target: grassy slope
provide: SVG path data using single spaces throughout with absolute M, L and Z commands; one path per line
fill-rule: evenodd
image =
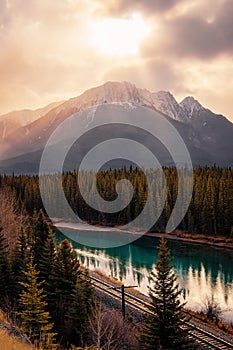
M 18 338 L 11 336 L 10 336 L 4 331 L 0 330 L 0 349 L 3 350 L 32 350 L 33 348 L 21 342 Z
M 33 350 L 33 347 L 30 346 L 25 344 L 19 339 L 13 336 L 11 336 L 5 331 L 1 329 L 0 330 L 0 350 Z M 0 324 L 6 324 L 8 323 L 6 318 L 3 312 L 0 309 Z

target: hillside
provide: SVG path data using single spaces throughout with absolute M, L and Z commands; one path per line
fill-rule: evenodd
M 9 325 L 7 320 L 3 312 L 0 309 L 0 350 L 31 350 L 35 348 L 27 344 L 22 340 L 20 338 L 13 335 L 9 335 L 9 333 L 8 329 Z
M 30 346 L 25 344 L 20 340 L 17 338 L 13 336 L 8 335 L 8 333 L 2 330 L 0 330 L 0 349 L 3 350 L 29 350 L 34 348 Z

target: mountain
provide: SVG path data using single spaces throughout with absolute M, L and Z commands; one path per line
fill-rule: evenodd
M 50 110 L 58 106 L 65 101 L 58 101 L 60 102 L 55 102 L 51 103 L 45 107 L 34 110 L 27 109 L 16 111 L 11 112 L 6 114 L 0 115 L 0 145 L 1 153 L 3 153 L 4 148 L 5 150 L 5 145 L 10 134 L 14 133 L 15 131 L 21 127 L 27 126 L 29 124 L 38 119 L 44 115 Z
M 1 146 L 0 161 L 0 170 L 8 172 L 37 172 L 40 159 L 43 149 L 49 137 L 56 128 L 65 120 L 74 113 L 80 111 L 84 111 L 89 107 L 96 105 L 112 104 L 120 106 L 125 103 L 135 107 L 144 106 L 159 112 L 172 123 L 180 134 L 189 149 L 194 165 L 211 165 L 215 163 L 220 165 L 229 166 L 233 164 L 233 124 L 223 116 L 214 113 L 208 109 L 203 107 L 199 102 L 192 97 L 186 97 L 182 102 L 178 103 L 170 92 L 161 91 L 159 92 L 151 92 L 145 89 L 140 89 L 128 82 L 108 82 L 103 85 L 88 90 L 79 96 L 71 99 L 51 108 L 41 117 L 24 125 L 17 124 L 17 127 L 11 127 L 8 132 L 3 133 L 4 147 Z M 106 126 L 102 131 L 97 131 L 94 137 L 88 134 L 82 144 L 74 146 L 73 156 L 81 158 L 94 142 L 104 139 L 103 130 L 105 134 L 117 136 L 117 132 L 121 131 L 126 138 L 132 136 L 133 131 L 126 128 L 123 130 Z M 162 150 L 161 145 L 157 144 L 156 146 L 159 151 L 162 164 L 167 165 L 171 164 L 171 160 L 166 152 Z M 91 122 L 87 116 L 86 120 L 79 121 L 87 125 Z M 148 137 L 144 135 L 144 139 L 148 141 Z M 0 122 L 5 119 L 0 117 Z M 9 124 L 11 119 L 8 116 Z
M 64 102 L 65 101 L 60 101 L 58 102 L 54 102 L 49 104 L 44 107 L 35 110 L 25 109 L 17 111 L 10 112 L 6 114 L 0 115 L 0 121 L 6 121 L 17 122 L 20 126 L 24 126 L 30 123 L 39 118 L 47 113 L 52 109 L 58 106 Z

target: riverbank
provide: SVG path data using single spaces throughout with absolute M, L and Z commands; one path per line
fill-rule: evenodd
M 233 249 L 233 239 L 219 236 L 207 236 L 199 234 L 192 234 L 182 231 L 177 230 L 171 233 L 166 233 L 148 232 L 145 234 L 146 236 L 155 237 L 157 238 L 164 237 L 167 239 L 172 240 L 181 241 L 194 244 L 198 244 L 211 246 L 228 249 Z
M 233 238 L 228 238 L 221 236 L 215 236 L 196 234 L 191 234 L 184 231 L 177 230 L 171 233 L 148 232 L 143 235 L 157 238 L 164 237 L 169 240 L 173 240 L 185 242 L 195 244 L 205 245 L 228 249 L 233 249 Z M 94 231 L 115 232 L 132 234 L 141 236 L 136 232 L 124 231 L 119 228 L 115 226 L 113 227 L 109 227 L 98 225 L 91 225 L 84 223 L 78 223 L 66 222 L 53 219 L 54 224 L 59 230 L 59 227 L 69 229 L 83 231 Z

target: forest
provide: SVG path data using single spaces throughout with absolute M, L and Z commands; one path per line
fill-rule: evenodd
M 35 212 L 32 217 L 20 216 L 15 204 L 9 196 L 1 193 L 0 197 L 5 205 L 5 215 L 1 215 L 0 222 L 0 330 L 4 327 L 11 334 L 17 334 L 28 345 L 27 349 L 48 350 L 128 350 L 177 349 L 193 349 L 193 343 L 188 336 L 189 329 L 185 327 L 186 317 L 182 311 L 183 304 L 179 300 L 182 290 L 178 288 L 170 254 L 164 239 L 160 240 L 159 255 L 156 271 L 152 271 L 155 287 L 150 287 L 151 303 L 151 314 L 146 314 L 137 321 L 129 312 L 124 319 L 114 304 L 109 305 L 103 301 L 92 285 L 88 270 L 81 265 L 71 244 L 66 238 L 58 245 L 42 210 Z M 4 333 L 0 343 L 1 348 L 7 349 L 5 340 L 6 332 Z M 23 348 L 17 342 L 17 350 Z M 11 223 L 11 228 L 6 224 Z M 170 317 L 171 313 L 176 316 Z
M 165 242 L 161 242 L 158 264 L 158 276 L 153 274 L 155 281 L 160 277 L 162 287 L 164 275 L 172 283 L 166 293 L 170 302 L 171 290 L 176 292 L 172 304 L 165 305 L 167 313 L 177 305 L 177 325 L 172 328 L 167 323 L 161 326 L 162 331 L 156 335 L 154 331 L 155 324 L 160 323 L 161 302 L 164 290 L 159 288 L 156 281 L 152 296 L 152 309 L 154 316 L 146 321 L 147 329 L 136 324 L 129 319 L 125 323 L 118 312 L 101 304 L 91 283 L 89 272 L 80 264 L 75 251 L 70 242 L 66 239 L 58 244 L 51 229 L 40 194 L 41 186 L 45 188 L 50 206 L 55 208 L 54 216 L 65 218 L 64 208 L 56 205 L 60 203 L 60 193 L 57 186 L 61 180 L 66 199 L 72 208 L 83 220 L 92 224 L 100 224 L 112 226 L 125 224 L 141 213 L 149 195 L 151 204 L 146 215 L 154 215 L 154 207 L 161 206 L 161 184 L 166 183 L 165 203 L 159 219 L 151 229 L 163 232 L 177 198 L 178 188 L 178 171 L 172 167 L 163 169 L 164 177 L 157 170 L 143 170 L 131 167 L 97 172 L 85 172 L 81 178 L 76 170 L 62 174 L 44 175 L 41 182 L 38 176 L 20 175 L 0 175 L 0 306 L 13 328 L 25 334 L 35 348 L 42 350 L 63 349 L 67 350 L 86 349 L 154 349 L 156 343 L 162 349 L 168 348 L 165 342 L 168 327 L 172 332 L 176 330 L 177 348 L 187 348 L 187 336 L 180 335 L 183 319 L 179 302 L 179 290 L 172 288 L 176 278 L 170 265 L 171 261 Z M 208 235 L 222 235 L 232 239 L 233 231 L 233 172 L 231 168 L 214 167 L 194 168 L 194 183 L 191 201 L 187 212 L 179 226 L 180 230 Z M 106 200 L 111 201 L 117 197 L 116 186 L 122 179 L 128 179 L 132 184 L 134 193 L 129 205 L 118 213 L 106 213 L 94 209 L 87 204 L 81 194 L 80 185 L 90 197 L 94 194 L 94 181 L 99 193 Z M 130 198 L 129 190 L 125 183 L 121 183 L 120 193 Z M 182 197 L 185 201 L 187 193 L 182 187 Z M 193 174 L 188 173 L 188 182 Z M 174 333 L 171 339 L 174 345 Z
M 80 265 L 76 254 L 70 243 L 66 239 L 58 246 L 42 211 L 30 218 L 21 217 L 21 222 L 15 206 L 10 201 L 10 197 L 8 197 L 7 209 L 8 217 L 2 214 L 0 218 L 0 308 L 11 323 L 11 333 L 17 329 L 25 334 L 33 345 L 38 349 L 57 349 L 57 345 L 70 344 L 83 345 L 87 340 L 88 318 L 94 308 L 94 292 L 89 280 L 88 274 Z M 11 227 L 6 226 L 6 220 L 11 223 Z
M 132 199 L 126 208 L 116 213 L 105 213 L 94 209 L 86 203 L 80 192 L 78 175 L 78 171 L 67 172 L 62 175 L 63 189 L 67 200 L 74 212 L 78 214 L 81 219 L 92 224 L 100 224 L 108 226 L 122 225 L 126 224 L 138 216 L 143 209 L 149 195 L 150 197 L 150 206 L 147 215 L 154 216 L 154 207 L 159 207 L 161 203 L 160 185 L 164 180 L 159 171 L 155 170 L 143 170 L 131 167 L 127 168 L 100 171 L 96 174 L 90 171 L 84 173 L 82 186 L 88 195 L 92 197 L 92 185 L 96 181 L 98 190 L 103 199 L 110 201 L 116 199 L 116 184 L 123 179 L 129 179 L 133 186 L 134 194 Z M 230 239 L 233 235 L 233 169 L 214 167 L 196 167 L 193 172 L 194 182 L 192 197 L 187 213 L 177 228 L 190 233 L 224 236 Z M 13 194 L 19 206 L 23 207 L 31 216 L 35 210 L 44 209 L 40 194 L 39 177 L 23 175 L 13 176 L 0 175 L 0 188 L 8 191 Z M 161 215 L 150 230 L 163 233 L 177 198 L 178 188 L 178 179 L 176 167 L 168 167 L 163 169 L 166 181 L 166 197 Z M 69 219 L 63 209 L 56 204 L 60 202 L 60 194 L 57 188 L 60 176 L 55 174 L 43 179 L 51 209 L 54 207 L 54 217 Z M 128 188 L 123 183 L 121 190 L 125 197 L 129 197 Z M 148 178 L 150 183 L 150 191 L 148 191 Z M 185 200 L 185 187 L 182 191 Z

